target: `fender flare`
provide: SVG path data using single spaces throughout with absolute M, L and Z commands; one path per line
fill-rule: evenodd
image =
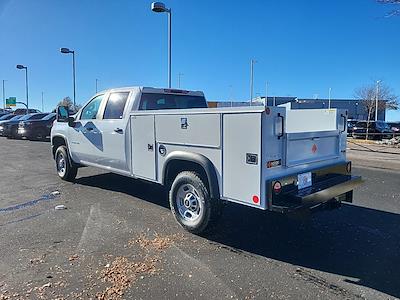
M 167 177 L 167 172 L 169 163 L 171 163 L 175 160 L 192 162 L 197 164 L 201 166 L 204 170 L 207 177 L 211 197 L 215 199 L 219 199 L 220 197 L 219 187 L 217 174 L 215 168 L 213 164 L 208 158 L 201 154 L 191 152 L 181 151 L 172 151 L 167 157 L 164 163 L 162 172 L 163 176 L 162 181 L 163 185 L 166 185 Z

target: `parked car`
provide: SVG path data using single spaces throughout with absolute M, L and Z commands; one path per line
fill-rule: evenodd
M 22 138 L 26 138 L 30 140 L 44 140 L 49 138 L 52 126 L 54 121 L 56 117 L 56 113 L 50 113 L 41 119 L 33 120 L 20 121 L 17 133 Z
M 0 109 L 0 117 L 1 117 L 8 114 L 12 113 L 12 111 L 8 109 Z
M 13 115 L 10 117 L 5 117 L 5 119 L 0 121 L 0 136 L 5 136 L 4 133 L 6 125 L 10 122 L 13 122 L 18 120 L 22 118 L 24 116 L 22 115 Z
M 353 127 L 353 131 L 352 136 L 355 138 L 366 138 L 367 130 L 367 123 L 368 125 L 368 138 L 371 139 L 375 139 L 380 140 L 384 138 L 389 139 L 393 137 L 393 132 L 387 122 L 381 121 L 370 121 L 369 124 L 368 123 L 367 121 L 360 121 Z
M 10 119 L 16 115 L 13 114 L 5 114 L 0 117 L 0 122 L 9 120 Z
M 3 136 L 5 136 L 8 138 L 18 138 L 18 132 L 19 122 L 23 121 L 40 119 L 46 116 L 48 114 L 46 113 L 35 113 L 33 114 L 21 115 L 21 118 L 18 119 L 11 122 L 12 118 L 9 122 L 5 123 L 4 129 L 3 132 Z
M 24 108 L 18 108 L 20 109 L 16 109 L 13 113 L 16 115 L 22 115 L 27 114 L 27 110 Z M 41 113 L 41 111 L 37 109 L 29 109 L 29 110 L 28 114 L 37 113 Z
M 388 125 L 390 126 L 392 131 L 396 134 L 400 134 L 400 122 L 389 122 Z
M 348 136 L 352 136 L 354 126 L 360 121 L 357 120 L 349 119 L 347 122 L 347 134 Z

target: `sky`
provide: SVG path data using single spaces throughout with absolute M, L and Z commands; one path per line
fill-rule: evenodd
M 259 0 L 238 1 L 186 0 L 167 0 L 166 6 L 172 8 L 172 86 L 178 88 L 178 74 L 181 73 L 181 89 L 204 90 L 207 100 L 223 100 L 246 101 L 250 98 L 250 60 L 255 58 L 254 75 L 254 95 L 264 95 L 268 81 L 268 96 L 295 96 L 301 98 L 328 98 L 328 88 L 332 88 L 332 98 L 353 98 L 355 88 L 380 80 L 392 87 L 395 94 L 400 95 L 400 16 L 385 17 L 392 7 L 380 4 L 373 0 L 336 0 L 332 1 L 310 0 L 265 1 Z M 28 66 L 30 107 L 42 109 L 40 93 L 44 92 L 44 111 L 50 111 L 62 98 L 73 95 L 72 80 L 72 56 L 59 53 L 59 47 L 68 47 L 76 52 L 76 71 L 77 103 L 85 103 L 95 92 L 95 83 L 97 78 L 99 90 L 115 87 L 135 85 L 161 87 L 167 87 L 167 14 L 154 13 L 150 9 L 151 1 L 139 0 L 0 0 L 0 81 L 5 78 L 6 97 L 15 96 L 18 101 L 25 101 L 25 71 L 16 69 L 16 63 Z M 400 120 L 400 111 L 387 113 L 387 120 Z

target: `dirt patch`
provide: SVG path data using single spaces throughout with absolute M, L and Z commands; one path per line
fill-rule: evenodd
M 151 275 L 156 273 L 157 269 L 156 264 L 159 260 L 153 257 L 151 258 L 147 258 L 141 262 L 133 262 L 129 261 L 127 257 L 116 257 L 109 267 L 107 267 L 101 271 L 100 279 L 104 282 L 112 284 L 103 291 L 96 294 L 96 298 L 100 300 L 113 299 L 119 299 L 123 296 L 126 289 L 136 280 L 138 276 L 143 275 Z
M 168 248 L 177 241 L 183 239 L 183 235 L 176 234 L 167 236 L 162 236 L 158 234 L 155 234 L 155 237 L 152 239 L 147 238 L 144 234 L 141 234 L 138 239 L 131 240 L 128 244 L 129 246 L 133 246 L 134 244 L 138 244 L 142 249 L 151 250 L 162 251 Z

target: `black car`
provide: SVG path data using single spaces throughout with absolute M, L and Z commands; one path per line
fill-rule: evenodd
M 52 126 L 54 121 L 56 117 L 56 113 L 50 113 L 41 119 L 21 121 L 18 128 L 18 133 L 21 138 L 26 138 L 30 140 L 44 140 L 49 138 Z
M 10 121 L 6 122 L 4 126 L 3 135 L 7 137 L 8 138 L 18 138 L 18 132 L 19 122 L 30 120 L 35 120 L 40 119 L 46 116 L 48 114 L 46 113 L 32 113 L 34 114 L 21 115 L 21 118 L 14 120 L 10 119 Z
M 396 136 L 400 134 L 400 122 L 390 122 L 388 123 L 392 130 L 396 135 Z
M 379 140 L 384 139 L 391 139 L 393 136 L 393 132 L 387 122 L 381 121 L 371 121 L 370 120 L 369 125 L 367 121 L 360 121 L 353 127 L 353 131 L 352 136 L 355 138 L 366 138 L 367 130 L 367 124 L 368 126 L 368 139 L 375 139 Z
M 347 134 L 348 136 L 352 136 L 354 126 L 360 121 L 357 120 L 349 119 L 347 122 Z
M 4 133 L 5 128 L 8 122 L 16 121 L 23 117 L 22 115 L 8 115 L 0 118 L 0 136 L 5 136 Z

